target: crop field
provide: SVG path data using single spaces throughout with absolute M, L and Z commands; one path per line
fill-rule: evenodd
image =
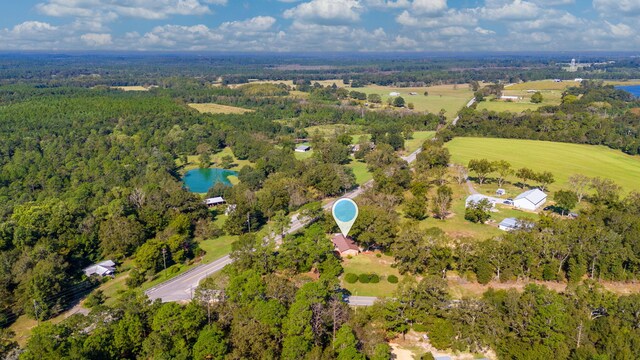
M 193 108 L 202 113 L 217 114 L 243 114 L 249 112 L 253 112 L 254 110 L 247 109 L 236 107 L 230 106 L 211 103 L 198 103 L 200 104 L 190 103 L 189 107 Z
M 381 95 L 384 107 L 391 92 L 398 92 L 405 99 L 405 103 L 413 103 L 416 111 L 428 111 L 434 113 L 438 113 L 442 108 L 446 111 L 445 115 L 447 119 L 451 120 L 455 118 L 458 111 L 466 105 L 473 97 L 473 93 L 467 84 L 460 84 L 458 85 L 441 85 L 426 87 L 415 87 L 401 88 L 373 85 L 361 88 L 354 88 L 353 90 L 370 94 L 377 94 Z M 428 92 L 428 96 L 423 95 L 426 90 Z M 418 95 L 408 95 L 412 92 Z
M 452 162 L 465 165 L 472 159 L 507 160 L 515 169 L 527 167 L 537 171 L 549 171 L 554 174 L 556 181 L 554 190 L 560 187 L 567 188 L 567 177 L 577 173 L 592 177 L 608 178 L 614 181 L 628 191 L 640 189 L 640 157 L 627 155 L 619 151 L 600 146 L 574 144 L 531 140 L 484 138 L 456 138 L 446 144 L 452 155 Z M 516 182 L 517 178 L 507 179 Z

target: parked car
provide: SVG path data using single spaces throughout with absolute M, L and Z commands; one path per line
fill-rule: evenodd
M 514 202 L 510 199 L 506 199 L 508 200 L 504 200 L 503 203 L 503 204 L 508 205 L 514 205 Z

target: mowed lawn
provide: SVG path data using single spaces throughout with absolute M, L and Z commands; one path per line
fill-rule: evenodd
M 201 113 L 218 114 L 243 114 L 249 112 L 253 112 L 254 110 L 237 107 L 217 104 L 211 103 L 190 103 L 188 106 L 195 109 Z
M 630 156 L 619 151 L 600 146 L 585 145 L 529 140 L 485 138 L 456 138 L 446 144 L 452 155 L 452 162 L 465 165 L 472 159 L 507 160 L 515 169 L 527 167 L 537 171 L 549 171 L 554 174 L 556 181 L 555 190 L 558 186 L 568 188 L 567 179 L 573 174 L 583 174 L 590 177 L 599 177 L 611 179 L 628 191 L 640 189 L 640 156 Z M 518 181 L 513 177 L 510 181 Z
M 392 296 L 397 288 L 398 284 L 388 283 L 387 276 L 394 275 L 401 281 L 403 277 L 399 274 L 398 270 L 390 266 L 395 262 L 392 257 L 384 255 L 378 257 L 373 253 L 362 253 L 352 258 L 343 260 L 344 274 L 353 273 L 357 275 L 364 274 L 376 274 L 380 276 L 380 282 L 375 284 L 369 283 L 365 284 L 358 282 L 350 284 L 342 279 L 342 286 L 354 295 L 361 296 L 366 296 L 387 297 Z
M 421 147 L 424 142 L 435 137 L 435 131 L 415 131 L 411 139 L 405 140 L 405 153 L 411 153 Z
M 433 113 L 439 113 L 442 108 L 446 111 L 445 115 L 447 119 L 451 120 L 455 118 L 459 110 L 465 106 L 473 97 L 473 93 L 467 84 L 460 84 L 458 85 L 441 85 L 426 87 L 417 87 L 401 88 L 373 85 L 361 88 L 354 88 L 353 90 L 370 94 L 378 94 L 382 96 L 383 106 L 386 106 L 387 101 L 391 92 L 398 92 L 404 99 L 406 104 L 413 103 L 416 111 L 427 111 Z M 428 91 L 428 96 L 424 96 L 424 91 Z M 418 93 L 416 95 L 408 95 L 412 92 Z

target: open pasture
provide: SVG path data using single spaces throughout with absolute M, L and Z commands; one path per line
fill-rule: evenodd
M 583 174 L 590 177 L 610 178 L 627 191 L 640 190 L 640 157 L 627 155 L 618 150 L 614 150 L 603 146 L 598 146 L 553 142 L 529 140 L 489 138 L 468 138 L 458 137 L 446 144 L 452 155 L 452 162 L 465 165 L 472 159 L 505 160 L 509 162 L 514 169 L 525 167 L 531 168 L 535 171 L 549 171 L 554 174 L 556 181 L 554 189 L 560 187 L 567 188 L 568 177 L 574 174 Z M 511 181 L 516 182 L 516 178 L 512 176 Z
M 236 107 L 230 106 L 211 103 L 192 103 L 188 106 L 202 113 L 217 114 L 243 114 L 249 112 L 253 112 L 254 110 L 247 109 Z

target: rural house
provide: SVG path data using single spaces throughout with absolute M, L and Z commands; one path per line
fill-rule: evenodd
M 115 272 L 115 263 L 111 260 L 106 260 L 83 269 L 83 271 L 87 277 L 92 277 L 90 276 L 97 275 L 101 277 L 113 275 Z
M 212 207 L 226 203 L 224 202 L 226 201 L 222 198 L 224 197 L 214 197 L 212 198 L 208 198 L 204 200 L 205 204 L 209 207 Z
M 334 246 L 335 251 L 342 257 L 351 256 L 356 256 L 360 251 L 360 249 L 354 242 L 350 237 L 345 237 L 342 233 L 334 235 L 331 240 Z
M 514 218 L 506 218 L 500 222 L 499 225 L 499 229 L 505 231 L 510 231 L 518 229 L 519 225 L 519 223 L 518 219 Z
M 470 207 L 468 206 L 472 203 L 470 202 L 477 203 L 484 199 L 488 200 L 492 207 L 495 207 L 496 200 L 494 198 L 480 194 L 474 194 L 469 196 L 468 196 L 465 201 L 465 207 Z
M 311 150 L 311 146 L 307 145 L 300 145 L 294 150 L 297 152 L 303 152 L 301 153 L 307 152 Z
M 537 210 L 539 208 L 546 202 L 547 196 L 544 192 L 536 188 L 522 193 L 514 199 L 514 207 L 521 209 L 533 211 Z

